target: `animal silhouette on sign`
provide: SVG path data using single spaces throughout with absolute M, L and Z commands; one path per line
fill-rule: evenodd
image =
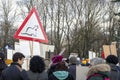
M 20 34 L 24 34 L 30 36 L 36 37 L 38 35 L 36 33 L 38 29 L 38 25 L 34 25 L 34 27 L 29 27 L 24 31 L 26 32 Z

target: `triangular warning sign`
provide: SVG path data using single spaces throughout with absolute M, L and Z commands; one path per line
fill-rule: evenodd
M 17 31 L 14 36 L 14 38 L 18 39 L 22 39 L 27 40 L 36 41 L 46 43 L 48 43 L 48 40 L 45 32 L 44 31 L 43 27 L 40 21 L 39 17 L 35 8 L 33 8 L 25 19 L 24 21 L 20 27 Z

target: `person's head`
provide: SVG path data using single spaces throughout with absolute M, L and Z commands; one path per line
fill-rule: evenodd
M 0 60 L 4 61 L 5 60 L 5 56 L 1 51 L 0 53 Z
M 33 56 L 30 61 L 30 70 L 35 73 L 40 73 L 44 71 L 45 70 L 45 66 L 44 59 L 42 57 L 38 56 Z
M 111 70 L 109 65 L 107 64 L 96 64 L 98 65 L 91 66 L 87 74 L 87 76 L 88 76 L 101 72 L 103 72 L 109 75 L 110 70 Z
M 119 61 L 117 56 L 113 55 L 109 55 L 108 57 L 107 55 L 106 61 L 107 63 L 114 64 L 116 65 Z
M 23 64 L 25 56 L 20 52 L 16 52 L 13 56 L 12 60 L 13 58 L 13 62 L 15 62 L 21 65 Z
M 62 61 L 63 57 L 64 56 L 58 55 L 56 55 L 52 57 L 52 64 L 57 64 L 57 63 Z
M 77 57 L 70 57 L 69 62 L 71 64 L 77 64 L 78 62 Z
M 68 67 L 64 61 L 60 61 L 62 62 L 58 62 L 55 66 L 55 71 L 67 71 L 68 69 Z
M 105 60 L 101 58 L 94 58 L 90 60 L 90 62 L 91 66 L 99 64 L 101 64 L 105 63 Z

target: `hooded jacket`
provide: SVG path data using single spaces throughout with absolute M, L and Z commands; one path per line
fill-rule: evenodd
M 87 76 L 87 80 L 104 80 L 104 78 L 109 78 L 110 74 L 110 66 L 106 64 L 97 64 L 99 65 L 92 66 L 88 72 Z M 101 75 L 99 76 L 95 76 L 95 74 Z
M 76 80 L 76 64 L 71 64 L 70 66 L 69 64 L 69 69 L 68 70 L 71 75 L 72 75 L 75 80 Z
M 72 76 L 73 75 L 70 75 L 68 71 L 56 71 L 54 72 L 49 76 L 49 80 L 74 80 Z

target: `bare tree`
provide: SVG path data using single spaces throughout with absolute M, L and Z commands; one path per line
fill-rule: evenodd
M 19 6 L 21 11 L 21 15 L 23 18 L 23 20 L 34 6 L 37 10 L 40 16 L 41 20 L 43 24 L 44 29 L 46 32 L 47 20 L 47 7 L 49 0 L 44 0 L 46 1 L 42 0 L 27 0 L 20 2 L 19 0 L 18 5 Z
M 93 46 L 95 45 L 94 44 L 98 43 L 95 41 L 100 41 L 99 37 L 98 36 L 100 32 L 101 28 L 100 27 L 101 20 L 103 15 L 101 15 L 102 13 L 101 7 L 102 3 L 98 0 L 97 1 L 89 0 L 90 1 L 84 0 L 79 1 L 75 0 L 73 1 L 71 0 L 71 5 L 75 5 L 73 6 L 74 10 L 75 15 L 76 13 L 76 18 L 74 15 L 75 20 L 74 18 L 75 21 L 72 26 L 74 26 L 74 28 L 72 30 L 70 36 L 71 34 L 70 38 L 71 36 L 71 51 L 76 51 L 74 52 L 82 53 L 79 55 L 83 55 L 81 54 L 84 53 L 83 56 L 87 56 L 88 50 L 92 49 L 93 48 L 97 48 Z M 99 47 L 99 44 L 98 45 Z
M 49 0 L 43 1 L 45 0 L 29 0 L 29 2 L 25 3 L 25 7 L 29 13 L 29 10 L 34 6 L 36 7 L 41 17 L 42 22 L 45 29 L 48 34 L 49 40 L 49 44 L 51 44 L 55 45 L 56 53 L 58 53 L 60 52 L 62 47 L 66 47 L 67 49 L 67 53 L 75 52 L 80 53 L 81 56 L 87 56 L 88 51 L 91 49 L 97 50 L 96 51 L 97 53 L 102 46 L 104 41 L 103 42 L 104 35 L 105 37 L 103 30 L 107 31 L 101 27 L 101 23 L 104 23 L 103 18 L 106 14 L 107 11 L 104 11 L 105 6 L 106 6 L 104 3 L 105 0 Z M 23 9 L 25 9 L 24 8 L 20 8 Z M 23 7 L 22 5 L 21 7 Z M 25 10 L 21 10 L 23 11 Z
M 0 26 L 1 32 L 0 30 L 1 35 L 0 33 L 1 37 L 1 40 L 0 38 L 1 44 L 1 46 L 4 50 L 5 46 L 9 43 L 12 47 L 14 43 L 13 37 L 14 31 L 13 32 L 14 24 L 17 19 L 16 14 L 17 16 L 16 8 L 14 4 L 13 6 L 13 1 L 7 0 L 0 0 L 1 1 L 0 8 L 1 13 L 0 14 L 1 19 L 0 22 L 1 25 Z
M 58 53 L 62 50 L 61 49 L 64 45 L 63 46 L 64 42 L 65 38 L 64 39 L 65 35 L 64 36 L 65 32 L 65 29 L 64 31 L 65 27 L 65 20 L 64 16 L 65 18 L 64 13 L 64 11 L 65 7 L 64 9 L 65 0 L 51 0 L 50 3 L 49 5 L 48 3 L 48 10 L 47 15 L 48 13 L 48 19 L 50 23 L 49 22 L 50 26 L 50 30 L 51 29 L 50 33 L 50 37 L 49 41 L 50 39 L 50 44 L 51 44 L 55 45 L 56 53 Z

